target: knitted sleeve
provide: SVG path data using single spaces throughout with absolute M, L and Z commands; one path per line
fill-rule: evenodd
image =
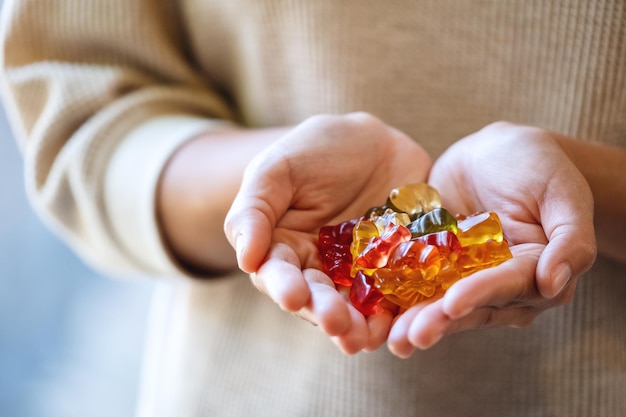
M 209 82 L 195 68 L 186 48 L 184 34 L 174 0 L 65 0 L 59 3 L 46 0 L 6 0 L 2 11 L 1 34 L 2 56 L 1 75 L 4 104 L 24 159 L 26 188 L 31 204 L 44 221 L 90 264 L 110 274 L 178 275 L 185 273 L 171 257 L 162 241 L 155 215 L 155 189 L 164 164 L 179 145 L 201 132 L 222 127 L 231 117 L 231 110 Z

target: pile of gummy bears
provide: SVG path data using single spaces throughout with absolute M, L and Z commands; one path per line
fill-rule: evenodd
M 367 316 L 382 311 L 381 301 L 385 299 L 402 308 L 407 308 L 425 299 L 442 295 L 454 282 L 479 270 L 495 266 L 512 257 L 508 244 L 504 238 L 501 224 L 496 212 L 481 212 L 470 215 L 453 215 L 441 206 L 440 196 L 437 190 L 425 183 L 414 183 L 392 190 L 384 206 L 370 208 L 362 218 L 348 220 L 333 226 L 325 226 L 320 229 L 318 245 L 325 273 L 338 285 L 348 287 L 350 302 L 363 314 Z

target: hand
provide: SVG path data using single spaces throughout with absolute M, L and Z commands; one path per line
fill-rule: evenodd
M 528 326 L 543 310 L 567 303 L 572 299 L 578 277 L 589 268 L 595 260 L 596 248 L 593 225 L 593 197 L 584 178 L 556 142 L 557 134 L 536 128 L 495 123 L 461 140 L 452 146 L 435 162 L 429 181 L 441 193 L 443 206 L 453 212 L 469 214 L 479 211 L 496 211 L 500 216 L 505 236 L 511 245 L 514 258 L 494 268 L 480 271 L 455 283 L 441 299 L 413 307 L 397 318 L 389 335 L 388 346 L 393 353 L 401 357 L 410 356 L 415 348 L 428 348 L 445 335 L 469 329 L 498 326 Z
M 253 283 L 286 311 L 293 312 L 319 326 L 345 353 L 354 353 L 362 349 L 373 350 L 385 342 L 392 320 L 391 311 L 365 318 L 349 303 L 322 269 L 316 244 L 319 227 L 361 216 L 369 207 L 384 204 L 390 189 L 412 182 L 425 181 L 431 166 L 431 160 L 425 151 L 407 136 L 370 115 L 358 113 L 342 116 L 316 116 L 302 123 L 255 158 L 246 169 L 240 190 L 226 218 L 225 231 L 230 242 L 236 249 L 239 268 L 251 274 Z

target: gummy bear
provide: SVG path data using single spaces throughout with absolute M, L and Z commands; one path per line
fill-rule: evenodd
M 466 217 L 458 222 L 459 229 L 457 235 L 463 247 L 463 253 L 459 260 L 459 264 L 461 268 L 463 277 L 479 270 L 495 266 L 512 257 L 508 244 L 504 239 L 502 227 L 498 215 L 494 212 L 483 212 Z
M 411 232 L 414 238 L 427 234 L 448 230 L 456 234 L 457 232 L 457 219 L 444 208 L 436 208 L 426 213 L 412 222 L 407 226 Z
M 407 213 L 413 221 L 423 213 L 430 211 L 441 206 L 441 201 L 440 196 L 437 190 L 429 185 L 424 183 L 415 183 L 406 185 L 392 190 L 387 201 L 386 205 L 392 208 L 396 211 Z
M 505 240 L 499 242 L 494 240 L 483 243 L 465 246 L 463 248 L 463 252 L 457 263 L 461 266 L 462 276 L 466 276 L 479 270 L 489 268 L 497 265 L 513 257 Z
M 367 248 L 371 241 L 379 237 L 382 232 L 377 224 L 371 220 L 361 220 L 354 226 L 352 241 L 350 248 L 351 255 L 353 260 L 355 259 Z M 367 267 L 353 262 L 350 273 L 353 278 L 356 275 L 357 271 L 362 270 L 367 274 L 371 274 L 374 270 Z
M 421 279 L 421 272 L 418 270 L 412 270 L 409 268 L 402 270 L 395 270 L 388 268 L 381 268 L 376 270 L 373 276 L 375 285 L 384 296 L 388 300 L 394 304 L 404 308 L 408 308 L 425 299 L 432 297 L 436 291 L 436 287 L 434 283 Z
M 399 270 L 407 268 L 414 270 L 420 270 L 422 279 L 429 281 L 433 279 L 438 274 L 441 264 L 441 253 L 437 247 L 432 245 L 424 244 L 414 240 L 399 244 L 395 247 L 389 258 L 388 267 L 394 270 Z
M 353 259 L 350 250 L 350 245 L 352 241 L 352 230 L 360 219 L 353 219 L 341 223 L 335 226 L 325 226 L 320 229 L 318 243 L 323 267 L 326 273 L 336 284 L 341 285 L 348 286 L 352 284 L 351 270 Z
M 411 237 L 411 233 L 404 225 L 396 225 L 388 228 L 380 237 L 372 239 L 366 248 L 353 260 L 358 266 L 366 268 L 379 268 L 385 266 L 390 253 L 399 243 L 409 241 Z
M 457 223 L 458 230 L 457 233 L 459 240 L 463 246 L 486 242 L 491 240 L 499 242 L 503 241 L 503 232 L 499 216 L 494 212 L 481 212 L 465 217 Z
M 349 298 L 352 304 L 358 310 L 364 315 L 367 316 L 379 313 L 384 310 L 380 304 L 384 297 L 382 293 L 374 286 L 374 279 L 366 275 L 362 271 L 358 271 L 356 275 L 352 286 L 350 289 Z
M 376 206 L 369 208 L 363 216 L 367 219 L 372 219 L 376 217 L 381 216 L 386 212 L 389 210 L 393 210 L 391 208 L 384 205 L 382 206 Z
M 431 245 L 436 246 L 441 256 L 440 260 L 441 262 L 440 268 L 436 279 L 437 285 L 446 290 L 455 282 L 461 278 L 461 273 L 458 267 L 458 261 L 463 253 L 463 249 L 456 235 L 448 230 L 440 232 L 433 233 L 419 237 L 413 240 Z
M 387 299 L 399 306 L 407 308 L 425 298 L 431 297 L 435 294 L 438 284 L 435 279 L 440 271 L 442 257 L 437 247 L 411 240 L 398 245 L 389 258 L 388 267 L 377 269 L 374 273 L 375 286 L 382 292 Z
M 402 212 L 396 212 L 390 209 L 387 210 L 387 211 L 380 215 L 372 218 L 381 232 L 387 229 L 391 225 L 401 225 L 406 226 L 411 222 L 410 218 L 406 213 Z
M 439 250 L 441 254 L 451 258 L 454 263 L 462 253 L 462 246 L 457 236 L 452 232 L 448 230 L 438 232 L 431 233 L 414 238 L 413 240 L 426 244 L 436 246 Z
M 383 298 L 403 308 L 407 308 L 425 299 L 441 296 L 458 280 L 477 271 L 497 265 L 512 257 L 508 244 L 504 238 L 501 224 L 496 212 L 481 212 L 466 216 L 462 214 L 452 215 L 441 206 L 439 192 L 426 184 L 410 184 L 391 191 L 385 205 L 369 208 L 364 217 L 320 229 L 318 246 L 321 254 L 324 269 L 337 285 L 351 286 L 349 296 L 351 303 L 365 315 L 377 314 L 382 308 L 380 304 Z

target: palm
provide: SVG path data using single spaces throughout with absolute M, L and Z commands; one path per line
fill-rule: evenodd
M 407 356 L 415 346 L 428 347 L 445 334 L 484 326 L 511 325 L 519 326 L 529 324 L 541 311 L 569 301 L 576 286 L 576 277 L 589 268 L 594 256 L 592 209 L 592 197 L 584 179 L 554 140 L 551 133 L 534 128 L 497 123 L 461 140 L 447 150 L 433 166 L 429 182 L 441 192 L 443 205 L 452 211 L 468 214 L 477 211 L 496 211 L 501 219 L 504 233 L 511 246 L 514 258 L 496 267 L 478 272 L 452 286 L 443 298 L 425 306 L 420 306 L 408 311 L 396 321 L 390 336 L 390 348 L 399 356 Z
M 502 222 L 505 235 L 511 244 L 532 243 L 547 244 L 550 231 L 543 227 L 554 228 L 547 218 L 542 218 L 542 208 L 546 200 L 546 196 L 557 187 L 564 196 L 575 195 L 581 187 L 576 181 L 580 175 L 557 146 L 551 142 L 538 137 L 525 139 L 523 149 L 517 137 L 503 137 L 474 134 L 453 146 L 435 163 L 429 181 L 441 192 L 444 205 L 453 211 L 468 214 L 479 211 L 496 211 Z

